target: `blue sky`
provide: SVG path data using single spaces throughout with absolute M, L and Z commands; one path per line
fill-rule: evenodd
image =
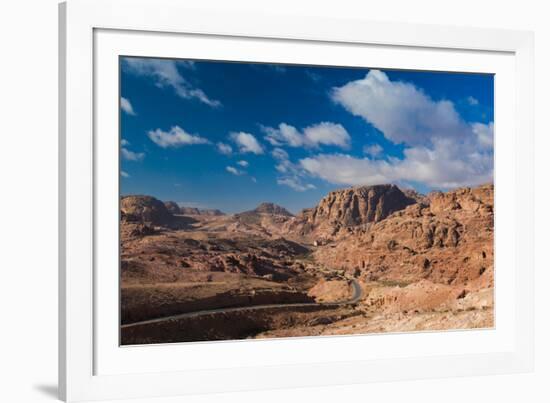
M 365 184 L 393 183 L 425 193 L 431 190 L 443 190 L 491 182 L 493 177 L 493 75 L 349 68 L 136 58 L 121 58 L 121 194 L 150 194 L 162 200 L 172 200 L 184 205 L 219 209 L 231 213 L 253 208 L 262 201 L 276 202 L 294 212 L 313 206 L 332 189 Z

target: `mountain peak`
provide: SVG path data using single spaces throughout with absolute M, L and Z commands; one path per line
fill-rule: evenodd
M 351 226 L 380 221 L 396 211 L 402 210 L 409 205 L 415 203 L 416 201 L 402 192 L 396 185 L 390 184 L 380 184 L 382 185 L 364 186 L 359 186 L 333 191 L 323 198 L 320 202 L 308 215 L 310 215 L 309 220 L 314 224 L 321 223 L 327 221 L 345 226 Z
M 259 204 L 253 211 L 257 213 L 270 214 L 277 215 L 292 216 L 292 214 L 287 210 L 283 207 L 273 203 L 269 202 L 264 202 L 260 204 Z

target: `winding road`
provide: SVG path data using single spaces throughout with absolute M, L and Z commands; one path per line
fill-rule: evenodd
M 248 306 L 224 308 L 203 310 L 173 315 L 152 319 L 121 325 L 121 329 L 130 328 L 136 326 L 161 323 L 167 321 L 176 320 L 186 318 L 192 318 L 211 314 L 232 312 L 260 310 L 278 308 L 293 308 L 317 306 L 324 307 L 336 307 L 356 304 L 362 297 L 362 290 L 357 280 L 351 278 L 351 284 L 353 293 L 350 299 L 343 301 L 324 303 L 311 302 L 299 303 L 277 304 L 269 304 Z

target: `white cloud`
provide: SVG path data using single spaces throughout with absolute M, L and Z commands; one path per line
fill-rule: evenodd
M 316 125 L 308 127 L 304 129 L 304 135 L 306 139 L 306 142 L 314 145 L 331 145 L 343 148 L 348 148 L 351 140 L 349 135 L 345 128 L 341 125 L 328 122 L 322 122 Z
M 298 147 L 315 148 L 321 145 L 331 145 L 346 149 L 349 148 L 351 137 L 342 125 L 329 122 L 322 122 L 305 128 L 301 132 L 294 127 L 285 123 L 281 123 L 277 128 L 267 127 L 262 128 L 266 134 L 265 139 L 274 146 L 281 146 L 286 145 L 292 147 Z
M 145 157 L 145 153 L 138 153 L 131 151 L 124 147 L 122 148 L 121 149 L 121 154 L 123 159 L 131 161 L 141 161 Z
M 300 167 L 292 163 L 289 159 L 289 155 L 284 149 L 280 148 L 274 148 L 271 153 L 274 159 L 278 162 L 275 167 L 277 171 L 284 174 L 288 173 L 298 177 L 301 174 Z
M 494 142 L 494 126 L 493 122 L 488 124 L 476 123 L 472 124 L 472 131 L 477 137 L 480 147 L 487 149 L 492 149 Z
M 493 156 L 491 152 L 484 152 L 480 150 L 477 143 L 461 143 L 453 139 L 436 139 L 433 148 L 418 146 L 405 149 L 403 159 L 391 158 L 387 160 L 363 158 L 358 158 L 342 154 L 323 154 L 301 160 L 300 164 L 309 174 L 323 179 L 331 183 L 349 185 L 370 185 L 406 181 L 419 182 L 435 188 L 451 188 L 463 186 L 472 186 L 490 182 L 493 178 Z
M 226 166 L 226 171 L 234 175 L 239 176 L 244 174 L 244 172 L 234 167 L 230 166 Z
M 479 101 L 474 97 L 473 96 L 469 96 L 468 98 L 467 96 L 467 101 L 469 105 L 474 106 L 479 105 Z
M 218 152 L 225 155 L 229 155 L 232 154 L 232 148 L 230 145 L 220 142 L 219 141 L 216 145 Z
M 243 167 L 248 167 L 249 163 L 247 161 L 243 160 L 239 160 L 238 162 L 237 160 L 237 164 Z
M 365 145 L 363 148 L 363 153 L 373 158 L 380 156 L 383 151 L 383 149 L 380 145 L 376 144 L 371 144 L 373 145 Z
M 160 129 L 157 129 L 153 131 L 149 131 L 147 135 L 154 143 L 163 148 L 174 147 L 178 147 L 187 145 L 202 144 L 207 144 L 210 142 L 206 139 L 197 135 L 193 135 L 188 133 L 183 129 L 178 126 L 174 126 L 167 132 Z
M 300 180 L 297 178 L 290 177 L 288 178 L 283 178 L 277 179 L 277 183 L 280 185 L 284 185 L 289 187 L 296 191 L 302 192 L 307 190 L 314 189 L 316 187 L 312 184 L 302 184 Z
M 121 139 L 121 144 L 122 146 L 126 146 L 130 145 L 130 142 L 125 139 Z
M 361 117 L 381 131 L 385 138 L 396 144 L 404 144 L 403 158 L 379 158 L 382 149 L 367 147 L 363 150 L 368 157 L 361 158 L 340 154 L 323 154 L 301 160 L 300 165 L 310 174 L 324 179 L 332 183 L 352 185 L 385 183 L 409 181 L 422 183 L 435 188 L 451 188 L 461 186 L 470 186 L 493 181 L 493 124 L 469 123 L 461 119 L 452 102 L 445 100 L 435 101 L 413 84 L 389 80 L 386 74 L 377 70 L 371 70 L 364 79 L 350 82 L 332 91 L 332 98 L 353 114 Z
M 266 134 L 265 138 L 271 145 L 275 146 L 288 145 L 292 147 L 300 147 L 304 145 L 304 139 L 302 134 L 293 126 L 289 125 L 285 123 L 281 123 L 278 127 L 279 128 L 265 127 L 262 128 Z
M 196 99 L 212 107 L 217 107 L 221 106 L 220 101 L 209 98 L 200 88 L 193 87 L 180 73 L 177 67 L 179 65 L 186 67 L 190 63 L 178 62 L 172 60 L 162 59 L 134 58 L 124 58 L 124 68 L 129 72 L 135 75 L 149 77 L 153 78 L 156 86 L 160 88 L 164 88 L 168 87 L 173 89 L 178 96 L 185 99 Z
M 455 109 L 453 103 L 447 100 L 434 101 L 421 90 L 409 83 L 394 81 L 390 81 L 386 74 L 378 70 L 371 70 L 364 79 L 350 82 L 341 87 L 334 88 L 332 92 L 332 99 L 343 106 L 354 115 L 362 117 L 382 132 L 386 138 L 397 144 L 402 143 L 413 145 L 428 144 L 433 138 L 448 137 L 461 137 L 468 128 Z
M 271 153 L 274 158 L 278 160 L 287 160 L 289 159 L 289 155 L 288 154 L 284 149 L 280 148 L 274 148 Z
M 123 111 L 130 115 L 131 115 L 135 116 L 136 114 L 131 103 L 127 98 L 121 97 L 120 102 L 120 106 Z
M 277 162 L 275 168 L 282 176 L 276 179 L 279 185 L 284 185 L 301 192 L 315 188 L 314 184 L 304 184 L 302 179 L 305 173 L 304 169 L 299 165 L 292 163 L 289 158 L 289 154 L 284 150 L 280 148 L 274 148 L 271 153 L 273 157 Z
M 127 172 L 123 171 L 122 172 L 121 170 L 120 175 L 125 178 L 129 178 L 130 176 Z
M 253 135 L 245 132 L 235 132 L 230 134 L 230 138 L 238 145 L 240 153 L 246 153 L 263 154 L 264 152 L 263 148 L 261 145 Z

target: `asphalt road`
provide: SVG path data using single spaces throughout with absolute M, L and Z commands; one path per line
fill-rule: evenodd
M 314 302 L 302 303 L 278 304 L 269 304 L 249 306 L 235 307 L 203 310 L 174 315 L 126 324 L 122 325 L 121 328 L 129 328 L 135 326 L 158 323 L 185 318 L 191 318 L 209 314 L 233 312 L 244 311 L 250 311 L 266 309 L 281 308 L 293 308 L 317 306 L 326 307 L 336 307 L 355 304 L 362 298 L 362 290 L 357 280 L 352 279 L 351 282 L 353 293 L 350 299 L 342 301 L 327 303 L 318 303 Z

